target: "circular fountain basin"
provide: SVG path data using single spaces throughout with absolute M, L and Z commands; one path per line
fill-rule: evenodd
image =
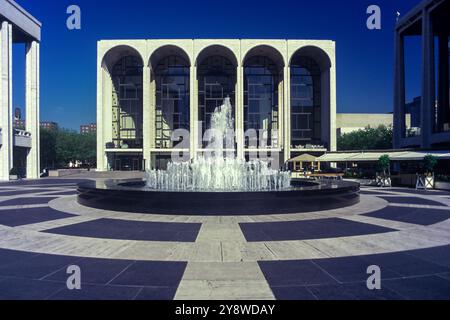
M 360 202 L 359 193 L 360 187 L 358 183 L 332 180 L 315 181 L 300 179 L 293 179 L 291 188 L 279 191 L 259 191 L 255 192 L 247 191 L 224 192 L 180 191 L 162 191 L 147 188 L 144 180 L 120 180 L 94 181 L 78 184 L 78 204 L 99 209 L 140 213 L 180 215 L 246 215 L 285 214 L 329 210 L 353 205 Z

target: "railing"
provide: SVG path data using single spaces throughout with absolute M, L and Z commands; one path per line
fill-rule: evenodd
M 29 132 L 24 130 L 18 129 L 14 129 L 13 132 L 14 132 L 14 136 L 26 137 L 30 137 L 33 135 Z M 0 134 L 3 134 L 2 130 L 4 129 L 0 128 Z
M 406 128 L 405 137 L 409 138 L 410 137 L 416 137 L 421 135 L 421 128 L 419 127 L 412 127 L 407 129 Z
M 326 149 L 324 145 L 319 145 L 305 144 L 307 145 L 303 145 L 291 146 L 292 149 L 296 149 L 301 150 L 305 149 L 312 150 L 319 150 Z
M 14 129 L 14 134 L 15 136 L 26 137 L 31 137 L 32 135 L 31 133 L 24 130 L 18 129 Z

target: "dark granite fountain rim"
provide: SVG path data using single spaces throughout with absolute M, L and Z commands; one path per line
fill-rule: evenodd
M 165 194 L 178 194 L 182 193 L 197 194 L 201 193 L 205 195 L 210 194 L 238 194 L 236 193 L 247 194 L 288 193 L 301 191 L 306 194 L 321 191 L 327 191 L 331 192 L 336 191 L 359 191 L 360 185 L 354 182 L 338 180 L 326 180 L 326 179 L 318 181 L 307 179 L 292 179 L 293 184 L 296 185 L 288 189 L 278 190 L 249 191 L 241 190 L 232 191 L 226 190 L 205 191 L 201 190 L 185 190 L 158 190 L 147 188 L 145 188 L 145 180 L 141 179 L 124 179 L 120 180 L 112 179 L 111 180 L 95 181 L 83 182 L 78 185 L 78 190 L 88 189 L 107 190 L 112 191 L 156 193 Z
M 122 184 L 127 184 L 143 186 L 145 181 L 138 180 L 112 180 L 82 183 L 78 188 L 78 203 L 85 206 L 104 210 L 159 214 L 182 215 L 252 215 L 307 212 L 328 210 L 353 205 L 360 201 L 359 194 L 360 187 L 358 183 L 343 181 L 330 181 L 326 180 L 315 182 L 309 181 L 293 180 L 298 185 L 303 184 L 303 186 L 281 191 L 234 191 L 230 192 L 174 191 L 146 191 L 141 188 L 125 186 Z

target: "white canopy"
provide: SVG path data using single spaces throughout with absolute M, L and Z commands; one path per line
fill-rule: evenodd
M 397 161 L 401 160 L 406 161 L 419 161 L 423 160 L 425 156 L 432 155 L 441 160 L 450 159 L 450 151 L 429 151 L 431 152 L 423 151 L 389 151 L 385 152 L 379 151 L 374 152 L 344 152 L 328 153 L 318 158 L 317 157 L 317 161 L 326 162 L 360 162 L 365 161 L 369 162 L 374 161 L 378 161 L 379 158 L 384 155 L 388 155 L 392 161 Z

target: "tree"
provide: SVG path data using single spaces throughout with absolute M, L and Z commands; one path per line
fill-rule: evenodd
M 435 167 L 437 164 L 437 159 L 435 156 L 428 154 L 430 155 L 425 156 L 423 161 L 425 173 L 428 174 L 433 172 Z
M 88 163 L 92 166 L 96 163 L 96 159 L 97 151 L 96 153 L 97 142 L 97 138 L 96 133 L 85 133 L 87 134 L 83 134 L 79 135 L 79 159 L 84 162 Z
M 356 150 L 381 150 L 392 149 L 393 143 L 393 135 L 392 128 L 381 125 L 376 128 L 372 128 L 368 127 L 364 129 L 344 134 L 338 138 L 338 150 L 343 150 L 347 151 Z
M 95 166 L 96 154 L 96 133 L 80 134 L 72 130 L 64 129 L 55 129 L 51 130 L 47 129 L 41 129 L 41 167 L 44 168 L 48 167 L 53 168 L 64 168 L 71 162 L 80 161 L 91 166 Z
M 51 168 L 55 167 L 56 163 L 56 142 L 57 130 L 41 128 L 40 131 L 40 160 L 41 170 L 45 168 Z
M 383 176 L 386 176 L 386 174 L 390 169 L 390 159 L 389 155 L 383 155 L 379 158 L 378 162 L 378 166 L 383 172 Z

